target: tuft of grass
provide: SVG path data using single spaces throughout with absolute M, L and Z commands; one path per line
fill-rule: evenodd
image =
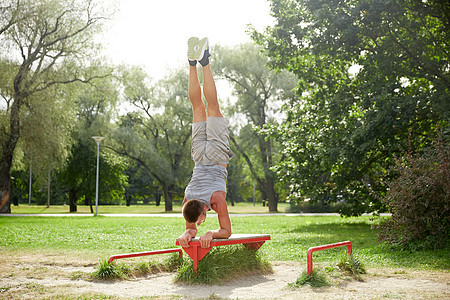
M 349 255 L 347 251 L 343 250 L 341 253 L 339 262 L 337 264 L 335 268 L 330 266 L 325 268 L 325 272 L 319 269 L 315 268 L 311 274 L 307 274 L 307 271 L 302 272 L 301 276 L 294 283 L 290 283 L 288 286 L 295 288 L 303 286 L 319 287 L 332 285 L 327 278 L 327 274 L 332 277 L 336 277 L 336 271 L 343 273 L 343 275 L 351 276 L 357 280 L 361 280 L 360 274 L 366 274 L 366 270 L 364 266 L 360 260 L 352 254 L 353 255 Z
M 192 260 L 186 260 L 179 269 L 175 281 L 178 281 L 193 284 L 222 284 L 232 279 L 255 274 L 267 274 L 272 272 L 272 268 L 270 264 L 266 259 L 262 257 L 261 252 L 246 248 L 242 245 L 232 245 L 223 247 L 215 247 L 199 262 L 197 275 L 193 272 Z
M 136 271 L 140 274 L 146 274 L 150 273 L 150 264 L 146 262 L 141 262 L 136 265 L 135 270 Z
M 162 261 L 157 261 L 139 262 L 134 265 L 131 263 L 122 263 L 118 264 L 114 261 L 110 264 L 107 259 L 105 259 L 100 261 L 96 271 L 91 274 L 94 279 L 125 279 L 133 276 L 137 277 L 142 276 L 149 274 L 161 272 L 172 272 L 177 270 L 183 263 L 183 259 L 178 256 L 178 254 L 174 254 Z
M 330 284 L 327 279 L 326 275 L 321 271 L 316 269 L 315 268 L 311 274 L 307 274 L 307 270 L 304 270 L 297 280 L 293 283 L 288 284 L 288 286 L 294 288 L 298 288 L 303 286 L 320 287 L 326 286 L 330 286 Z
M 366 270 L 363 264 L 355 255 L 351 254 L 349 256 L 348 252 L 344 250 L 344 251 L 341 252 L 340 260 L 337 265 L 338 268 L 343 272 L 348 275 L 356 276 L 358 279 L 361 274 L 366 274 Z
M 127 277 L 130 273 L 130 267 L 122 263 L 123 264 L 117 264 L 113 261 L 112 263 L 109 263 L 108 259 L 104 259 L 99 262 L 97 269 L 97 270 L 92 273 L 92 276 L 97 279 L 123 279 Z

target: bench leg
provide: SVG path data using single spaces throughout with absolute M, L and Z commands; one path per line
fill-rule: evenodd
M 212 247 L 206 248 L 202 248 L 198 246 L 194 245 L 196 246 L 184 247 L 183 248 L 183 249 L 189 256 L 193 261 L 193 267 L 195 274 L 197 274 L 198 266 L 198 262 L 210 251 Z
M 259 241 L 261 242 L 246 243 L 242 244 L 247 248 L 250 249 L 257 250 L 266 242 L 264 241 Z
M 198 256 L 199 258 L 198 247 L 196 246 L 194 247 L 193 256 L 193 269 L 195 274 L 197 274 L 198 266 L 198 260 L 199 262 Z

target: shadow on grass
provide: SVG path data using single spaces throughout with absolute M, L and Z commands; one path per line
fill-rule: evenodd
M 290 235 L 288 242 L 291 243 L 305 245 L 307 248 L 315 246 L 333 243 L 349 240 L 354 244 L 360 247 L 370 247 L 375 246 L 379 243 L 376 242 L 377 237 L 376 233 L 371 229 L 371 225 L 366 223 L 355 223 L 351 224 L 345 223 L 328 223 L 324 224 L 312 224 L 297 226 L 293 228 L 286 230 L 286 233 Z

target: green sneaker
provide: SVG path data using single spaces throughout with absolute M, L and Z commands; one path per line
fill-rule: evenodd
M 188 50 L 187 54 L 189 62 L 190 61 L 197 61 L 200 54 L 199 49 L 198 42 L 199 44 L 199 38 L 195 37 L 191 37 L 188 41 Z
M 198 53 L 199 51 L 197 58 L 198 61 L 202 60 L 205 55 L 205 50 L 206 52 L 209 48 L 209 45 L 208 38 L 204 38 L 198 41 Z

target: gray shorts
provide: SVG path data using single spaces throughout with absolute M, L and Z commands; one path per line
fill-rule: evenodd
M 234 155 L 230 148 L 229 142 L 228 121 L 225 117 L 208 117 L 206 121 L 194 123 L 192 125 L 192 147 L 191 152 L 192 158 L 196 165 L 206 165 L 227 164 L 228 162 Z

